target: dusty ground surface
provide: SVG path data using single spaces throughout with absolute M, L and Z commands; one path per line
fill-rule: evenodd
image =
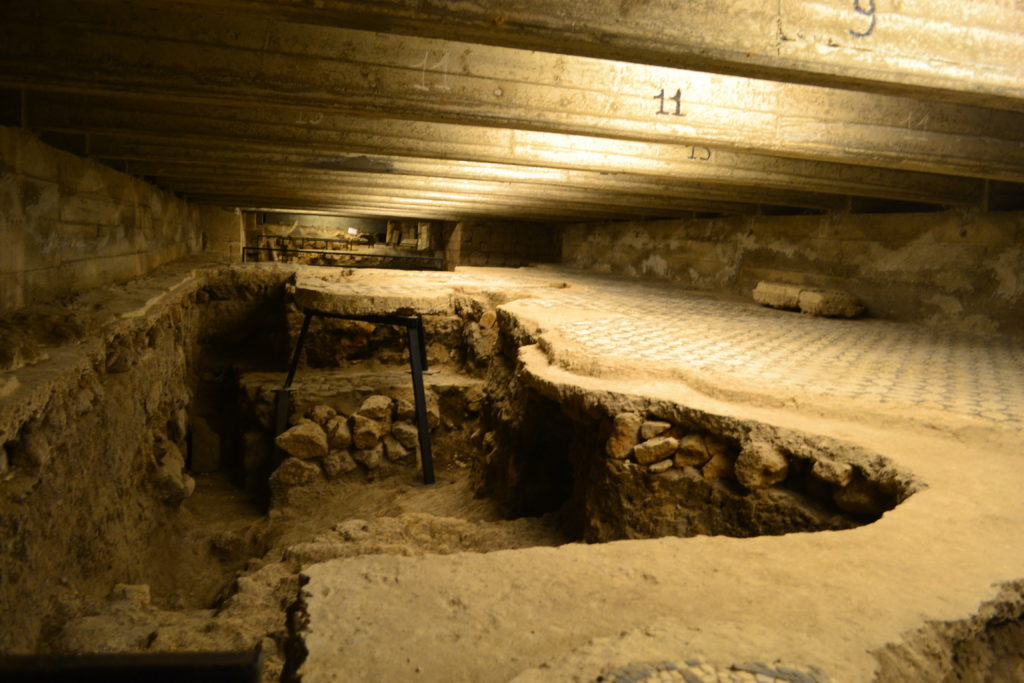
M 346 272 L 299 268 L 296 300 L 335 311 L 368 313 L 410 308 L 442 316 L 462 308 L 464 346 L 483 350 L 482 335 L 490 326 L 501 327 L 513 374 L 487 376 L 494 412 L 514 411 L 500 390 L 515 384 L 594 420 L 595 438 L 604 439 L 602 421 L 618 411 L 677 405 L 717 422 L 840 442 L 914 478 L 914 493 L 873 522 L 852 529 L 743 538 L 719 535 L 569 544 L 558 516 L 507 521 L 494 501 L 478 498 L 479 474 L 467 458 L 448 457 L 436 488 L 416 487 L 413 466 L 369 483 L 360 473 L 297 490 L 267 514 L 217 474 L 195 474 L 196 491 L 173 508 L 153 507 L 122 486 L 105 497 L 123 503 L 102 521 L 121 534 L 136 513 L 151 520 L 154 508 L 168 511 L 142 535 L 110 539 L 110 550 L 135 559 L 125 571 L 100 565 L 92 577 L 78 577 L 75 557 L 53 562 L 61 620 L 44 633 L 43 652 L 156 652 L 261 648 L 266 679 L 401 681 L 634 681 L 641 680 L 940 681 L 1024 681 L 1024 571 L 1022 486 L 1024 350 L 1006 340 L 929 333 L 873 321 L 812 320 L 731 300 L 550 269 L 468 269 L 450 273 Z M 100 402 L 145 403 L 148 387 L 128 371 L 106 380 L 123 360 L 105 347 L 184 297 L 201 308 L 204 276 L 184 266 L 142 286 L 84 299 L 67 309 L 31 313 L 60 322 L 12 339 L 0 387 L 0 426 L 14 459 L 2 465 L 3 521 L 12 528 L 55 478 L 103 477 L 75 464 L 92 451 L 62 445 L 48 462 L 25 467 L 23 422 L 66 392 L 72 401 L 97 365 L 100 379 L 84 385 Z M 17 556 L 59 552 L 61 534 L 46 535 L 35 525 L 15 549 Z M 143 427 L 176 403 L 160 399 L 136 418 Z M 285 273 L 275 265 L 239 269 L 240 288 L 254 272 Z M 79 503 L 108 489 L 91 486 L 70 491 Z M 96 426 L 131 433 L 136 423 L 106 421 Z M 492 458 L 485 439 L 476 436 L 477 458 Z M 193 369 L 184 362 L 161 372 L 186 376 Z M 205 295 L 229 304 L 237 289 Z M 126 480 L 134 468 L 124 445 Z M 143 354 L 131 367 L 157 362 Z M 87 405 L 77 421 L 93 419 Z M 469 352 L 476 369 L 488 366 Z

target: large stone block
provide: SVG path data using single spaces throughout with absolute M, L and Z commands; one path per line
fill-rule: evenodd
M 277 446 L 290 455 L 300 459 L 309 459 L 327 456 L 328 446 L 327 436 L 318 423 L 307 421 L 294 426 L 276 437 L 275 442 Z
M 854 297 L 843 292 L 819 290 L 802 290 L 799 296 L 799 307 L 802 313 L 818 316 L 852 318 L 861 314 L 864 310 L 863 305 Z
M 789 309 L 798 309 L 801 288 L 797 286 L 779 283 L 762 282 L 758 282 L 753 292 L 753 298 L 757 303 L 774 308 Z

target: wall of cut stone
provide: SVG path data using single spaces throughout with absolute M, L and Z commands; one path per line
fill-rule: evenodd
M 460 266 L 498 266 L 519 267 L 535 263 L 557 263 L 560 257 L 558 227 L 528 223 L 482 222 L 460 222 L 446 227 L 445 236 L 445 257 L 449 267 Z
M 109 283 L 121 282 L 146 274 L 159 265 L 200 250 L 202 244 L 199 209 L 146 183 L 97 163 L 48 146 L 26 131 L 0 126 L 0 312 L 50 300 Z
M 903 321 L 919 322 L 942 328 L 1024 336 L 1024 212 L 947 211 L 934 213 L 791 216 L 755 216 L 580 224 L 563 228 L 562 258 L 565 265 L 609 273 L 676 282 L 689 288 L 730 292 L 749 297 L 757 281 L 768 280 L 810 287 L 846 291 L 863 301 L 870 316 Z

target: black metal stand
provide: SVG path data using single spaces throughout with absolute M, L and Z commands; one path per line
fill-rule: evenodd
M 287 428 L 291 398 L 291 386 L 294 380 L 312 317 L 322 317 L 367 322 L 377 324 L 401 325 L 407 328 L 409 353 L 415 408 L 424 485 L 433 485 L 435 481 L 423 377 L 423 372 L 427 370 L 425 334 L 421 316 L 375 315 L 345 315 L 304 308 L 304 319 L 284 385 L 276 394 L 275 417 L 275 436 Z

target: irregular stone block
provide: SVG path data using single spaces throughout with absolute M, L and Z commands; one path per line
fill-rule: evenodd
M 741 452 L 734 465 L 735 478 L 746 488 L 751 490 L 769 487 L 784 480 L 788 473 L 788 461 L 783 453 L 773 444 L 761 442 L 753 442 L 746 445 Z
M 357 415 L 361 415 L 374 420 L 380 421 L 389 419 L 391 415 L 392 399 L 386 396 L 380 395 L 373 395 L 366 398 L 356 412 Z
M 351 419 L 351 432 L 353 445 L 358 449 L 369 449 L 374 447 L 385 432 L 385 425 L 381 422 L 372 419 L 361 414 L 354 414 Z
M 802 290 L 799 296 L 799 308 L 804 313 L 817 316 L 852 318 L 859 316 L 864 310 L 864 306 L 854 297 L 844 292 L 829 290 Z
M 641 425 L 640 432 L 641 439 L 648 440 L 663 433 L 672 427 L 671 423 L 662 421 L 646 421 Z
M 343 450 L 348 448 L 352 442 L 352 438 L 351 433 L 347 419 L 343 416 L 335 416 L 328 420 L 325 427 L 325 431 L 328 439 L 328 445 L 331 450 Z
M 358 466 L 348 451 L 343 450 L 329 453 L 323 460 L 323 468 L 327 478 L 332 479 L 343 473 L 349 472 L 355 470 Z
M 840 509 L 848 513 L 871 515 L 880 515 L 891 507 L 888 497 L 880 491 L 876 485 L 862 477 L 856 476 L 847 486 L 834 490 L 833 495 L 833 500 Z
M 674 465 L 681 468 L 686 466 L 699 467 L 705 464 L 711 458 L 711 454 L 706 446 L 704 437 L 700 435 L 690 434 L 681 438 L 674 458 Z
M 302 459 L 309 459 L 327 456 L 328 446 L 327 436 L 318 423 L 306 421 L 291 428 L 277 436 L 275 440 L 276 445 L 291 456 Z
M 653 473 L 661 473 L 666 471 L 673 467 L 673 459 L 667 459 L 652 464 L 648 466 L 649 471 Z
M 620 413 L 614 417 L 612 433 L 605 445 L 607 456 L 618 459 L 626 458 L 638 441 L 640 427 L 644 421 L 641 415 L 634 413 Z
M 178 503 L 187 498 L 194 492 L 195 482 L 193 478 L 184 472 L 185 460 L 179 449 L 172 443 L 168 442 L 163 445 L 163 453 L 152 475 L 152 481 L 154 492 L 159 499 L 169 503 Z
M 309 410 L 308 417 L 312 420 L 324 426 L 333 418 L 338 414 L 335 409 L 329 406 L 320 404 L 315 406 Z
M 753 293 L 754 301 L 762 305 L 782 309 L 798 309 L 801 288 L 794 285 L 762 281 L 757 283 Z
M 382 443 L 387 459 L 393 462 L 402 461 L 408 454 L 408 450 L 394 437 L 390 435 L 385 435 L 382 439 Z
M 364 465 L 367 469 L 372 470 L 379 468 L 381 464 L 384 450 L 382 443 L 377 443 L 374 447 L 366 449 L 357 450 L 353 452 L 353 456 L 356 461 Z
M 308 485 L 320 478 L 320 466 L 294 457 L 289 457 L 284 460 L 278 468 L 274 471 L 269 480 L 272 491 L 278 492 L 295 487 Z
M 415 407 L 413 403 L 404 399 L 396 399 L 394 406 L 394 420 L 402 420 L 411 421 L 415 419 Z
M 853 477 L 853 469 L 850 464 L 837 462 L 832 460 L 823 459 L 816 461 L 812 467 L 812 474 L 823 481 L 841 487 L 847 486 L 851 481 Z
M 418 446 L 419 440 L 419 436 L 417 428 L 413 425 L 407 422 L 397 422 L 392 425 L 391 434 L 401 445 L 408 449 L 414 449 Z
M 497 317 L 496 311 L 492 309 L 489 309 L 482 314 L 479 321 L 480 327 L 486 330 L 491 328 L 496 321 Z
M 707 461 L 701 469 L 701 474 L 705 480 L 711 480 L 733 478 L 735 471 L 734 466 L 736 461 L 726 448 L 715 448 L 713 443 L 709 440 L 704 440 L 711 453 L 711 458 Z
M 678 440 L 670 436 L 659 436 L 634 446 L 633 453 L 638 463 L 643 464 L 649 464 L 663 459 L 674 454 L 678 447 Z

